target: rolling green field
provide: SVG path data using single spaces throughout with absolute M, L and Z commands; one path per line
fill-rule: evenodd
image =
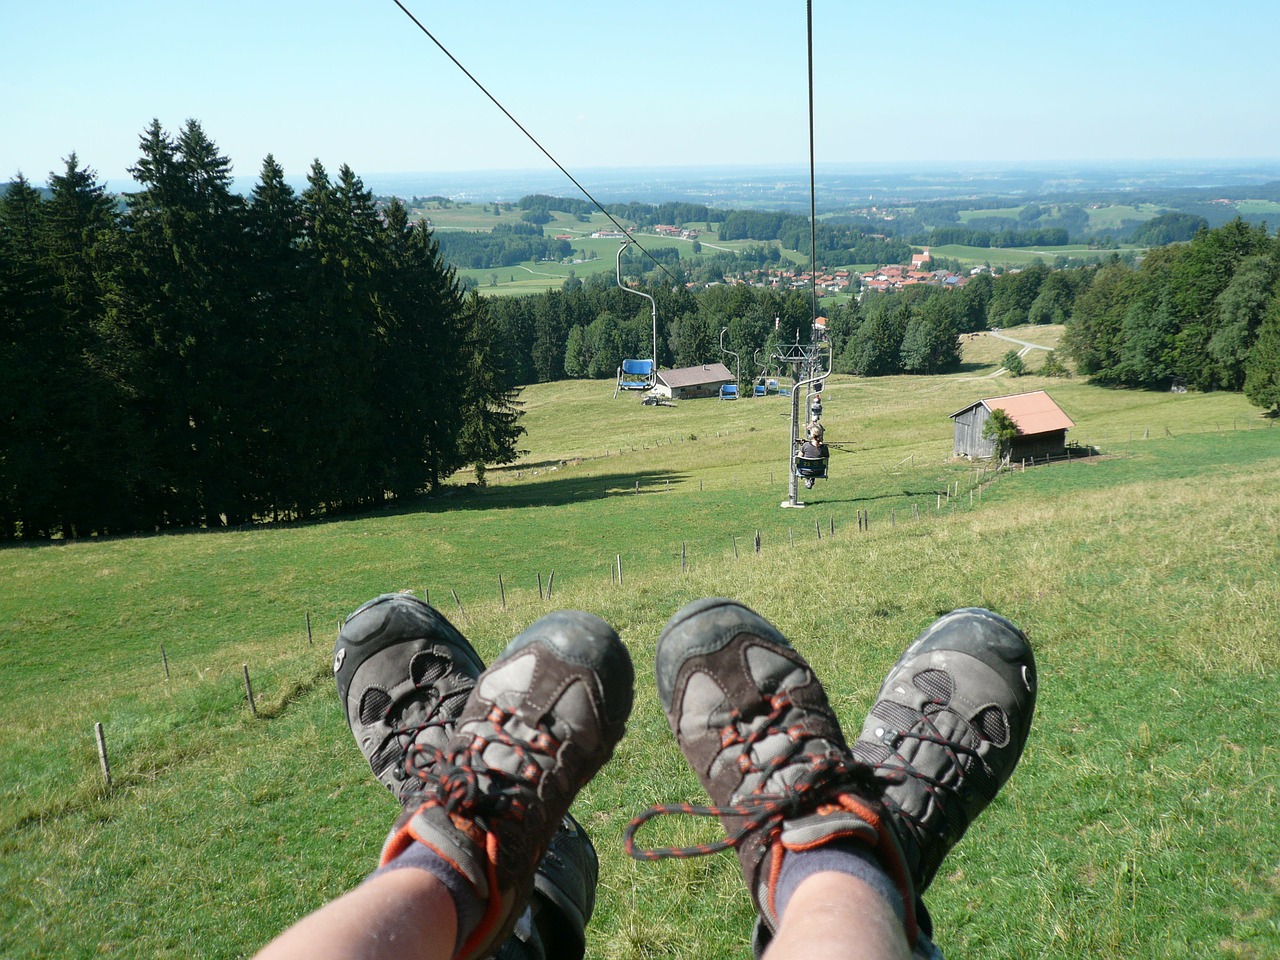
M 543 227 L 547 236 L 568 235 L 576 258 L 571 262 L 527 262 L 512 266 L 458 270 L 458 276 L 474 283 L 479 292 L 487 296 L 521 296 L 560 288 L 568 278 L 584 279 L 599 274 L 614 276 L 619 240 L 590 237 L 596 231 L 615 227 L 604 214 L 594 213 L 585 221 L 565 212 L 552 212 L 556 219 Z M 931 248 L 934 255 L 957 260 L 966 268 L 982 264 L 1007 268 L 1025 267 L 1037 261 L 1052 262 L 1061 255 L 1087 261 L 1101 261 L 1113 255 L 1110 250 L 1093 250 L 1084 245 L 1035 248 L 993 248 L 946 245 Z M 461 202 L 442 206 L 436 202 L 415 208 L 414 213 L 429 218 L 435 231 L 463 230 L 488 231 L 497 223 L 519 223 L 522 210 L 502 210 L 495 217 L 492 204 Z M 700 252 L 696 254 L 690 241 L 642 233 L 637 236 L 647 250 L 676 247 L 684 260 L 761 245 L 758 240 L 721 241 L 715 233 L 704 231 L 705 224 L 690 224 L 700 231 Z M 633 250 L 624 257 L 623 275 L 632 275 L 653 265 Z M 783 265 L 808 266 L 809 258 L 807 252 L 783 249 Z M 1016 217 L 1021 206 L 1004 210 L 962 211 L 962 221 L 978 215 Z M 827 270 L 844 269 L 860 272 L 874 268 L 876 264 L 830 264 L 821 265 Z M 847 295 L 822 297 L 826 304 L 847 301 Z M 1139 216 L 1135 207 L 1120 208 L 1126 216 Z M 1091 212 L 1091 216 L 1107 216 L 1110 207 Z
M 637 706 L 617 757 L 574 807 L 600 852 L 602 876 L 587 955 L 602 959 L 750 957 L 751 909 L 731 855 L 640 865 L 620 852 L 624 825 L 648 803 L 696 801 L 700 792 L 666 728 L 652 680 L 654 641 L 671 612 L 700 595 L 737 596 L 776 622 L 813 664 L 851 736 L 901 647 L 940 612 L 971 603 L 996 609 L 1023 625 L 1036 648 L 1042 689 L 1031 741 L 1019 772 L 948 859 L 928 896 L 940 944 L 950 958 L 1270 958 L 1280 953 L 1280 578 L 1280 431 L 1236 394 L 1163 394 L 1099 389 L 1079 380 L 991 377 L 1010 344 L 986 336 L 965 340 L 966 368 L 950 377 L 832 378 L 823 396 L 833 475 L 810 493 L 806 510 L 784 510 L 788 400 L 777 397 L 645 407 L 599 380 L 527 387 L 525 456 L 478 488 L 459 475 L 445 494 L 366 516 L 322 524 L 0 549 L 0 666 L 8 682 L 0 740 L 0 957 L 242 957 L 372 868 L 396 808 L 351 743 L 330 680 L 331 645 L 339 618 L 380 591 L 425 591 L 489 659 L 540 613 L 560 605 L 593 610 L 617 627 L 637 662 Z M 951 457 L 951 414 L 979 398 L 1045 388 L 1077 423 L 1070 436 L 1102 456 L 999 474 Z M 681 844 L 715 834 L 713 824 L 658 826 L 648 839 Z M 103 722 L 115 782 L 104 789 L 92 732 Z M 1047 345 L 1060 329 L 1028 327 L 1006 334 Z M 248 665 L 259 714 L 251 714 L 243 685 Z
M 959 260 L 966 268 L 983 264 L 994 267 L 1015 268 L 1026 267 L 1038 261 L 1051 264 L 1060 256 L 1088 262 L 1102 262 L 1112 257 L 1116 250 L 1096 249 L 1083 244 L 1076 244 L 1030 248 L 994 248 L 949 244 L 929 248 L 934 256 Z M 1121 247 L 1120 250 L 1141 248 Z

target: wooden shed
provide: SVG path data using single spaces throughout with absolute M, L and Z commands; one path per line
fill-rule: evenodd
M 712 363 L 699 366 L 658 371 L 652 392 L 676 400 L 719 396 L 721 386 L 736 383 L 733 373 L 722 363 Z
M 1012 446 L 1010 457 L 1014 460 L 1032 457 L 1058 456 L 1065 453 L 1067 431 L 1075 424 L 1044 390 L 1022 394 L 979 400 L 949 416 L 954 420 L 954 455 L 975 458 L 990 458 L 995 454 L 994 440 L 982 438 L 983 429 L 994 409 L 1003 410 L 1017 426 L 1019 433 Z

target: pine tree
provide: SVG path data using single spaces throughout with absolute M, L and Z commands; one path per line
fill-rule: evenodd
M 237 374 L 243 331 L 233 325 L 245 314 L 240 260 L 243 201 L 230 190 L 230 161 L 220 154 L 195 121 L 188 121 L 175 142 L 155 120 L 141 138 L 142 159 L 129 170 L 144 189 L 128 196 L 127 226 L 131 253 L 127 286 L 138 329 L 145 335 L 153 378 L 143 386 L 148 417 L 158 432 L 153 511 L 162 524 L 217 524 L 224 513 L 230 523 L 244 519 L 244 401 Z
M 1277 291 L 1259 328 L 1258 335 L 1248 358 L 1243 390 L 1246 396 L 1252 404 L 1270 411 L 1272 416 L 1280 416 L 1280 291 Z
M 20 173 L 0 200 L 0 364 L 5 373 L 0 379 L 0 496 L 0 537 L 46 538 L 59 530 L 62 519 L 58 491 L 47 482 L 50 475 L 58 473 L 55 436 L 48 430 L 54 411 L 40 385 L 55 376 L 59 360 L 56 331 L 59 324 L 51 295 L 55 282 L 43 252 L 45 207 L 38 192 Z
M 64 537 L 133 529 L 138 519 L 131 508 L 146 460 L 149 440 L 134 414 L 131 385 L 137 378 L 136 357 L 126 333 L 115 324 L 111 311 L 122 292 L 116 279 L 116 267 L 122 246 L 115 204 L 90 169 L 81 168 L 74 152 L 66 161 L 64 173 L 51 175 L 44 227 L 44 247 L 55 286 L 51 292 L 58 319 L 53 346 L 59 360 L 40 385 L 49 408 L 48 434 L 57 445 L 57 468 L 46 479 L 60 497 Z
M 273 156 L 266 156 L 246 214 L 247 267 L 243 278 L 250 292 L 246 315 L 250 331 L 242 359 L 253 372 L 245 386 L 247 406 L 256 411 L 256 420 L 246 443 L 246 454 L 253 466 L 253 488 L 250 493 L 263 517 L 297 517 L 304 498 L 297 479 L 308 457 L 298 442 L 315 387 L 306 362 L 309 334 L 301 305 L 304 301 L 303 256 L 299 248 L 303 227 L 302 204 Z
M 486 303 L 473 292 L 464 305 L 467 327 L 465 397 L 463 409 L 464 423 L 459 439 L 459 459 L 476 467 L 477 480 L 482 483 L 486 465 L 513 463 L 522 451 L 517 449 L 519 438 L 527 431 L 519 424 L 520 410 L 518 391 L 508 385 L 505 374 L 492 347 L 492 333 Z

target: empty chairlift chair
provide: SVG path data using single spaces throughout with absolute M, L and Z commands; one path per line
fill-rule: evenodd
M 624 359 L 618 370 L 615 397 L 620 390 L 636 391 L 643 391 L 651 389 L 655 383 L 654 372 L 654 362 L 650 359 Z
M 724 400 L 734 400 L 738 399 L 738 389 L 736 384 L 725 384 L 720 387 L 719 399 Z

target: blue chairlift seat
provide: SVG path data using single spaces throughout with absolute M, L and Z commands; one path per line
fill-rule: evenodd
M 617 387 L 621 390 L 647 390 L 653 386 L 654 362 L 650 359 L 624 359 L 618 373 Z
M 795 459 L 795 470 L 797 476 L 805 478 L 826 478 L 829 458 L 825 456 L 816 458 L 797 455 Z
M 724 400 L 734 400 L 738 399 L 738 389 L 736 384 L 725 384 L 720 388 L 719 399 Z
M 763 382 L 756 382 L 754 386 L 754 396 L 760 397 L 767 395 L 767 385 Z

